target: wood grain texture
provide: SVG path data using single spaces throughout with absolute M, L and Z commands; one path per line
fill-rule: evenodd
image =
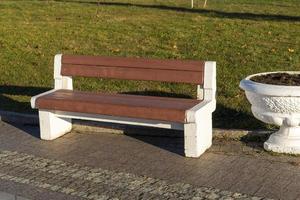
M 204 76 L 204 62 L 200 61 L 180 60 L 145 59 L 143 58 L 128 58 L 112 57 L 90 56 L 79 56 L 63 55 L 62 62 L 62 69 L 61 74 L 67 76 L 99 77 L 104 78 L 110 78 L 132 80 L 147 80 L 169 82 L 189 83 L 202 85 Z
M 38 109 L 44 109 L 66 111 L 74 112 L 98 114 L 115 116 L 139 118 L 147 119 L 168 121 L 184 123 L 185 121 L 185 111 L 191 108 L 200 102 L 199 100 L 162 97 L 155 97 L 135 95 L 117 94 L 107 94 L 66 90 L 58 90 L 54 92 L 38 98 L 36 104 Z

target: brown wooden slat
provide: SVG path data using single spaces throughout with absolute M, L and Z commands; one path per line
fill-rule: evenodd
M 45 109 L 65 111 L 98 114 L 125 117 L 141 118 L 185 123 L 185 111 L 199 103 L 199 100 L 189 99 L 184 99 L 161 97 L 152 97 L 135 95 L 115 94 L 106 94 L 65 90 L 59 90 L 38 98 L 36 102 L 37 108 L 41 109 Z
M 99 66 L 126 67 L 141 68 L 158 69 L 188 71 L 195 71 L 204 72 L 204 61 L 186 60 L 178 60 L 156 59 L 135 58 L 117 57 L 94 56 L 93 56 L 63 55 L 62 60 L 62 64 L 88 65 Z
M 73 65 L 67 64 L 63 64 L 61 74 L 67 76 L 74 76 L 93 77 L 112 78 L 130 80 L 149 80 L 156 81 L 173 82 L 186 83 L 199 84 L 203 84 L 203 72 L 189 71 L 166 70 L 156 69 L 127 68 L 121 67 L 113 67 L 93 66 Z

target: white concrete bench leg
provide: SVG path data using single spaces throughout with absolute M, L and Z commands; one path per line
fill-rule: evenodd
M 40 131 L 40 135 L 41 139 L 46 140 L 52 140 L 57 138 L 65 134 L 66 133 L 71 131 L 72 127 L 72 120 L 68 118 L 60 118 L 56 116 L 50 111 L 43 110 L 39 110 Z
M 209 148 L 212 144 L 212 118 L 211 114 L 209 115 L 205 114 L 207 115 L 200 114 L 197 118 L 197 119 L 196 123 L 189 123 L 184 125 L 184 142 L 185 156 L 188 157 L 198 157 L 205 152 L 205 150 Z

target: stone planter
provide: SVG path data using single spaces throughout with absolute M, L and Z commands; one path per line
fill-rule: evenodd
M 264 147 L 266 150 L 281 153 L 300 154 L 300 86 L 286 86 L 266 84 L 255 82 L 249 79 L 255 76 L 268 74 L 271 73 L 281 73 L 283 72 L 266 72 L 268 73 L 263 73 L 251 75 L 244 79 L 240 82 L 240 86 L 245 92 L 247 98 L 251 104 L 251 109 L 254 116 L 258 119 L 266 123 L 273 124 L 280 126 L 280 130 L 271 135 L 269 139 L 264 143 Z M 284 72 L 284 73 L 295 74 L 300 72 Z

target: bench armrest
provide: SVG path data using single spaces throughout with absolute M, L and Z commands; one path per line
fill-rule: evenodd
M 207 114 L 208 117 L 216 108 L 216 101 L 214 100 L 205 100 L 190 109 L 186 111 L 186 123 L 195 123 L 196 121 L 197 116 L 201 114 Z
M 36 99 L 42 96 L 46 95 L 55 91 L 57 90 L 55 89 L 51 89 L 53 90 L 50 90 L 46 92 L 39 94 L 35 96 L 31 97 L 30 104 L 31 102 L 31 106 L 34 110 L 36 107 Z
M 186 123 L 195 123 L 199 118 L 200 120 L 200 115 L 210 117 L 212 113 L 216 108 L 216 97 L 215 99 L 216 93 L 216 62 L 212 61 L 207 61 L 205 62 L 205 66 L 204 83 L 202 92 L 198 86 L 198 99 L 202 99 L 203 97 L 203 101 L 198 104 L 190 109 L 186 111 Z

